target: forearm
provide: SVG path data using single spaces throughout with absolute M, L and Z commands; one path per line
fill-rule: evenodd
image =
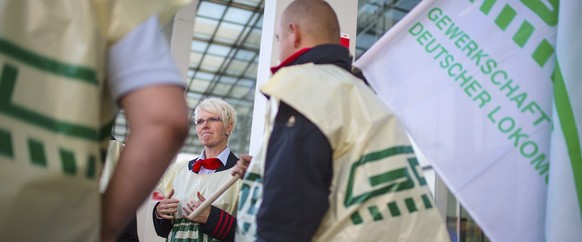
M 114 174 L 103 199 L 103 218 L 105 229 L 112 231 L 117 234 L 116 230 L 123 227 L 127 220 L 136 210 L 151 191 L 180 147 L 181 144 L 176 137 L 167 137 L 177 135 L 172 135 L 162 129 L 154 128 L 147 134 L 139 135 L 141 134 L 130 135 L 126 147 L 122 153 Z M 172 139 L 177 141 L 173 142 L 165 142 Z
M 125 225 L 153 188 L 181 146 L 187 133 L 187 118 L 185 104 L 183 98 L 182 89 L 173 87 L 145 88 L 123 99 L 122 104 L 126 109 L 126 114 L 130 124 L 131 131 L 107 190 L 103 196 L 102 209 L 102 237 L 115 237 Z

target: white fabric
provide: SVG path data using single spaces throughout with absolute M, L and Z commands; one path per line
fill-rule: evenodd
M 548 202 L 546 220 L 546 241 L 550 242 L 559 241 L 582 241 L 582 222 L 581 195 L 582 185 L 581 181 L 582 171 L 581 166 L 582 158 L 570 149 L 577 149 L 580 153 L 580 137 L 582 137 L 582 98 L 580 94 L 582 90 L 582 70 L 579 65 L 582 61 L 582 33 L 579 28 L 582 21 L 582 4 L 578 1 L 560 1 L 557 37 L 557 63 L 559 63 L 563 80 L 561 81 L 556 78 L 554 82 L 562 82 L 567 93 L 555 92 L 553 120 L 554 119 L 554 129 L 552 133 L 551 156 L 551 164 L 548 193 Z M 563 113 L 567 107 L 556 108 L 558 97 L 569 99 L 574 120 L 564 122 L 568 127 L 562 127 L 562 119 L 569 119 Z M 577 137 L 578 143 L 565 141 L 566 134 L 571 137 Z M 576 128 L 577 132 L 573 132 L 572 128 Z
M 358 60 L 355 65 L 359 67 L 382 99 L 390 106 L 403 122 L 423 153 L 447 185 L 492 241 L 538 241 L 572 241 L 546 238 L 544 225 L 558 229 L 557 233 L 580 240 L 581 236 L 572 234 L 576 231 L 581 231 L 579 207 L 569 205 L 566 212 L 553 205 L 554 212 L 569 216 L 571 220 L 544 221 L 555 214 L 546 214 L 547 182 L 554 183 L 553 178 L 563 178 L 570 185 L 557 190 L 555 202 L 574 202 L 572 167 L 562 167 L 570 176 L 554 175 L 555 162 L 565 163 L 564 157 L 554 157 L 554 152 L 565 153 L 564 141 L 553 143 L 550 152 L 550 134 L 561 132 L 560 124 L 552 120 L 552 85 L 555 68 L 554 49 L 563 50 L 562 56 L 577 57 L 576 61 L 563 59 L 571 72 L 566 81 L 580 82 L 580 70 L 580 45 L 579 16 L 558 25 L 571 23 L 569 34 L 563 40 L 573 40 L 572 45 L 556 43 L 557 1 L 533 1 L 502 0 L 498 1 L 423 1 Z M 579 15 L 580 3 L 561 1 L 560 6 L 560 21 L 562 21 L 562 4 L 567 4 L 573 16 Z M 579 96 L 580 90 L 568 85 L 569 98 Z M 581 102 L 570 99 L 575 108 Z M 579 114 L 580 107 L 573 112 Z
M 124 145 L 123 143 L 117 140 L 110 140 L 107 152 L 103 169 L 101 173 L 100 179 L 99 190 L 101 194 L 105 192 L 109 182 L 113 175 L 120 155 Z
M 109 50 L 108 63 L 108 78 L 110 90 L 115 101 L 127 93 L 145 86 L 162 84 L 184 86 L 184 81 L 181 76 L 180 72 L 170 54 L 168 42 L 162 34 L 159 28 L 158 16 L 152 16 L 117 42 L 113 44 Z

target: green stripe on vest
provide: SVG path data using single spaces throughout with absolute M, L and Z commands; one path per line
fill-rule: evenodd
M 4 54 L 21 62 L 37 69 L 60 76 L 89 83 L 97 86 L 96 72 L 92 69 L 86 67 L 69 64 L 37 54 L 10 42 L 7 40 L 0 37 L 0 53 Z

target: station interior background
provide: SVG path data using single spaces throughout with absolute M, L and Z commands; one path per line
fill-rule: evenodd
M 193 8 L 195 13 L 191 18 L 194 22 L 190 46 L 189 59 L 185 81 L 187 87 L 185 95 L 191 113 L 201 100 L 208 97 L 219 97 L 232 104 L 237 112 L 237 125 L 229 141 L 229 147 L 236 154 L 248 153 L 251 134 L 251 128 L 257 78 L 265 4 L 265 0 L 199 0 Z M 356 36 L 351 36 L 350 41 L 355 41 L 355 60 L 369 48 L 388 30 L 397 23 L 421 1 L 419 0 L 358 0 Z M 418 154 L 426 178 L 447 226 L 452 241 L 480 242 L 489 240 L 445 186 L 428 163 L 422 161 L 422 154 Z M 138 213 L 138 228 L 141 241 L 165 241 L 153 232 L 151 213 L 155 199 L 150 199 Z M 177 159 L 190 159 L 198 156 L 202 150 L 193 125 Z M 129 131 L 123 111 L 121 109 L 116 120 L 113 132 L 114 137 L 123 142 Z M 346 0 L 327 0 L 331 2 Z

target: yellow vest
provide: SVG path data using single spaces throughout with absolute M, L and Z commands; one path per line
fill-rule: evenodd
M 0 241 L 95 241 L 99 240 L 100 220 L 100 199 L 98 184 L 102 158 L 100 152 L 106 148 L 115 112 L 105 81 L 106 56 L 108 47 L 150 16 L 188 1 L 184 0 L 162 1 L 130 0 L 0 0 L 0 229 Z
M 404 129 L 400 122 L 363 82 L 348 72 L 334 65 L 324 65 L 305 64 L 280 69 L 260 90 L 270 97 L 270 102 L 284 102 L 300 112 L 311 121 L 325 134 L 333 150 L 333 174 L 330 198 L 330 207 L 313 239 L 315 241 L 449 241 L 449 237 L 429 190 Z M 243 187 L 239 203 L 237 241 L 253 241 L 256 236 L 256 215 L 261 203 L 265 153 L 272 121 L 275 115 L 268 114 L 267 131 L 261 151 L 252 162 L 243 181 Z

